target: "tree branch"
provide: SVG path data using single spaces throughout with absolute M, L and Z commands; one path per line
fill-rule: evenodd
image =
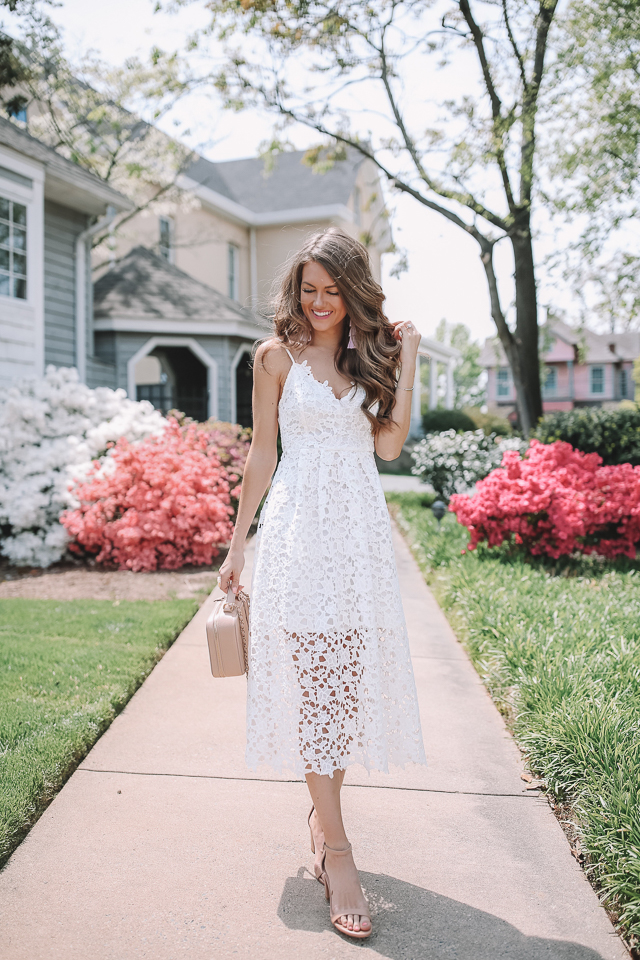
M 479 243 L 483 240 L 491 241 L 473 225 L 467 223 L 453 211 L 431 200 L 410 185 L 401 180 L 382 163 L 377 156 L 360 142 L 344 135 L 330 130 L 321 123 L 299 115 L 282 104 L 271 101 L 271 105 L 276 107 L 283 115 L 314 130 L 322 135 L 333 139 L 360 152 L 363 156 L 371 160 L 391 183 L 398 189 L 412 196 L 422 204 L 440 213 L 476 239 Z M 486 210 L 480 204 L 480 209 L 473 211 L 506 233 L 509 226 L 499 217 Z M 455 191 L 448 193 L 435 187 L 430 187 L 436 193 L 446 199 L 456 200 Z M 269 102 L 265 89 L 259 88 L 263 96 Z
M 509 40 L 518 63 L 521 79 L 525 92 L 528 84 L 524 62 L 514 35 L 512 31 L 508 11 L 508 0 L 502 0 L 503 15 Z
M 536 38 L 532 78 L 523 94 L 522 117 L 522 139 L 520 173 L 520 202 L 530 209 L 533 181 L 533 162 L 535 150 L 535 124 L 540 86 L 542 79 L 549 31 L 556 9 L 558 0 L 540 0 L 537 21 Z
M 504 141 L 502 109 L 502 104 L 495 87 L 485 50 L 483 33 L 474 18 L 468 0 L 459 0 L 459 7 L 465 20 L 469 27 L 478 56 L 485 85 L 490 100 L 493 120 L 493 129 L 496 140 L 496 158 L 499 168 L 510 212 L 514 213 L 516 206 L 512 190 L 504 152 Z

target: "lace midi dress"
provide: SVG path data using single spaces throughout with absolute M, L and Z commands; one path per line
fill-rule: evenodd
M 297 363 L 292 359 L 278 408 L 283 453 L 259 518 L 251 588 L 250 654 L 248 680 L 246 761 L 253 770 L 265 763 L 278 772 L 330 774 L 354 762 L 387 773 L 389 763 L 425 762 L 414 678 L 392 544 L 390 519 L 375 462 L 372 429 L 361 407 L 364 389 L 356 386 L 338 400 L 329 385 L 315 379 L 307 362 Z

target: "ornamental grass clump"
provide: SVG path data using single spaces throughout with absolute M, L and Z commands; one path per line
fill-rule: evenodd
M 494 470 L 478 484 L 474 497 L 459 495 L 451 497 L 450 509 L 470 532 L 469 550 L 483 542 L 495 548 L 506 541 L 522 546 L 533 555 L 546 555 L 555 559 L 575 553 L 590 554 L 595 553 L 608 558 L 624 555 L 633 559 L 636 555 L 636 545 L 640 540 L 640 468 L 625 464 L 603 467 L 601 458 L 596 453 L 584 454 L 561 441 L 546 445 L 532 440 L 523 460 L 516 452 L 506 451 L 500 468 Z
M 459 433 L 452 429 L 438 434 L 430 434 L 416 445 L 412 453 L 414 463 L 412 474 L 418 476 L 423 482 L 431 485 L 438 495 L 447 500 L 454 494 L 469 490 L 501 463 L 504 452 L 508 450 L 515 451 L 516 456 L 526 448 L 526 442 L 519 439 L 500 437 L 493 433 L 488 436 L 481 429 Z
M 243 438 L 241 428 L 236 428 L 236 439 L 217 425 L 201 425 L 193 422 L 183 426 L 174 418 L 170 418 L 163 435 L 132 444 L 125 439 L 118 440 L 103 463 L 96 463 L 86 480 L 78 484 L 73 492 L 79 502 L 78 508 L 63 513 L 61 521 L 73 540 L 69 549 L 81 555 L 93 556 L 98 563 L 136 571 L 179 568 L 187 564 L 210 565 L 222 546 L 229 542 L 233 529 L 234 500 L 239 496 L 239 481 L 249 442 Z

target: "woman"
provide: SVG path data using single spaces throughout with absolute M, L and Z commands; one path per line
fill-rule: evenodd
M 247 763 L 255 769 L 260 763 L 305 775 L 313 803 L 309 820 L 316 875 L 324 884 L 334 928 L 350 937 L 368 938 L 372 924 L 341 816 L 340 793 L 347 765 L 354 762 L 386 772 L 390 763 L 425 762 L 412 668 L 391 540 L 390 522 L 374 459 L 374 449 L 384 461 L 398 457 L 408 433 L 419 335 L 411 322 L 389 323 L 382 310 L 384 294 L 372 276 L 367 251 L 359 242 L 333 229 L 310 238 L 286 268 L 275 303 L 275 337 L 260 344 L 254 362 L 254 434 L 244 474 L 237 521 L 231 546 L 220 572 L 220 588 L 238 591 L 247 532 L 277 464 L 277 434 L 280 427 L 283 454 L 259 520 L 251 589 L 250 667 L 248 676 Z

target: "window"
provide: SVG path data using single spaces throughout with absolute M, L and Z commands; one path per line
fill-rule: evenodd
M 627 399 L 629 386 L 628 379 L 628 370 L 622 367 L 619 371 L 619 389 L 620 399 Z
M 160 237 L 159 242 L 159 249 L 160 255 L 170 262 L 172 258 L 172 221 L 166 217 L 159 217 L 159 224 Z
M 605 380 L 605 370 L 604 366 L 592 366 L 590 369 L 590 393 L 598 395 L 604 394 Z
M 499 368 L 497 371 L 497 397 L 505 397 L 510 395 L 510 372 L 509 368 Z
M 543 394 L 546 396 L 555 396 L 557 391 L 558 379 L 557 372 L 558 374 L 557 367 L 549 367 L 547 370 L 545 380 L 543 386 Z
M 0 197 L 0 295 L 23 299 L 27 298 L 26 275 L 27 266 L 26 259 L 26 217 L 27 213 L 25 205 Z
M 228 246 L 228 294 L 231 299 L 238 300 L 238 249 L 235 245 L 230 243 Z

